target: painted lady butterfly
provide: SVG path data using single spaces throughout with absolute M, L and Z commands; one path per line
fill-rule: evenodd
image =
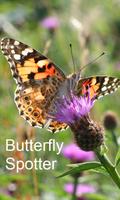
M 13 39 L 7 38 L 1 39 L 1 48 L 3 53 L 7 59 L 9 63 L 11 68 L 12 74 L 17 84 L 17 88 L 15 92 L 15 102 L 19 110 L 20 115 L 26 120 L 33 126 L 44 127 L 48 117 L 48 112 L 51 108 L 52 102 L 56 100 L 57 96 L 61 93 L 67 95 L 67 91 L 71 89 L 79 96 L 84 93 L 89 89 L 90 96 L 91 98 L 95 96 L 96 100 L 103 96 L 114 92 L 120 85 L 120 79 L 112 77 L 102 76 L 91 77 L 85 78 L 81 78 L 80 72 L 70 75 L 67 78 L 64 74 L 61 69 L 60 69 L 49 59 L 27 45 Z M 48 130 L 54 132 L 62 130 L 68 127 L 66 124 L 62 123 L 52 120 L 49 125 Z

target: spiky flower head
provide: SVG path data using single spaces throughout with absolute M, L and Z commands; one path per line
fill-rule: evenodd
M 52 112 L 52 117 L 57 121 L 65 123 L 69 125 L 69 126 L 74 123 L 79 119 L 87 115 L 90 111 L 94 104 L 94 98 L 92 99 L 91 100 L 89 95 L 86 95 L 78 97 L 72 93 L 71 93 L 69 97 L 69 98 L 63 95 L 62 98 L 58 99 L 55 103 L 56 110 L 53 114 Z
M 90 96 L 89 91 L 88 93 L 84 95 L 79 97 L 75 95 L 72 93 L 70 93 L 69 97 L 64 95 L 56 101 L 55 102 L 55 111 L 52 113 L 50 113 L 52 119 L 61 122 L 68 124 L 74 134 L 75 139 L 77 144 L 82 150 L 89 151 L 93 150 L 100 146 L 103 142 L 103 129 L 89 118 L 89 113 L 94 104 L 94 98 L 91 99 Z

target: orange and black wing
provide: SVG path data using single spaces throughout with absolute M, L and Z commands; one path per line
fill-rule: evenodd
M 60 79 L 64 79 L 65 77 L 64 73 L 50 60 L 46 57 L 38 52 L 34 49 L 25 44 L 20 42 L 13 39 L 7 38 L 3 38 L 1 41 L 1 48 L 3 53 L 7 59 L 10 65 L 13 76 L 16 82 L 19 84 L 36 80 L 41 80 L 50 77 L 57 76 L 59 80 Z
M 120 86 L 120 79 L 114 77 L 102 76 L 97 76 L 95 77 L 90 77 L 83 79 L 81 79 L 78 81 L 76 91 L 78 96 L 81 95 L 83 95 L 89 93 L 91 99 L 94 98 L 94 99 L 98 99 L 104 96 L 105 95 L 111 94 L 112 93 L 117 90 Z
M 66 78 L 62 70 L 57 67 L 53 62 L 43 55 L 38 52 L 34 49 L 25 44 L 10 38 L 5 38 L 1 40 L 1 48 L 3 53 L 7 59 L 11 69 L 14 78 L 17 84 L 17 89 L 15 93 L 15 102 L 19 110 L 20 115 L 25 119 L 33 126 L 43 127 L 46 122 L 47 117 L 47 113 L 52 101 L 55 97 L 59 87 L 63 83 Z M 49 130 L 55 132 L 64 128 L 67 124 L 52 121 L 49 126 Z

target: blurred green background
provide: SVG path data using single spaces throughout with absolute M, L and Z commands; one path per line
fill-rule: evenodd
M 18 0 L 0 0 L 0 38 L 8 36 L 25 43 L 45 54 L 57 64 L 65 73 L 67 75 L 74 72 L 74 69 L 71 56 L 69 44 L 72 43 L 74 59 L 76 67 L 76 71 L 82 66 L 90 62 L 104 51 L 106 54 L 98 60 L 90 65 L 82 72 L 82 76 L 104 75 L 120 77 L 120 0 L 109 0 L 103 1 L 91 0 L 34 0 L 28 1 Z M 36 141 L 47 141 L 52 138 L 60 142 L 64 141 L 64 144 L 72 143 L 73 139 L 72 135 L 69 129 L 60 133 L 54 134 L 54 135 L 44 129 L 31 129 L 29 126 L 19 115 L 13 99 L 16 86 L 11 74 L 8 64 L 1 52 L 0 57 L 0 139 L 0 193 L 0 200 L 9 199 L 24 199 L 28 200 L 33 199 L 38 196 L 42 200 L 57 200 L 62 199 L 64 200 L 71 199 L 71 196 L 64 191 L 64 184 L 68 181 L 72 181 L 72 177 L 68 176 L 59 180 L 54 177 L 67 170 L 68 160 L 61 155 L 58 156 L 54 153 L 45 152 L 33 155 L 37 157 L 42 157 L 43 159 L 58 160 L 57 168 L 53 171 L 27 171 L 17 174 L 13 172 L 10 172 L 5 169 L 5 159 L 9 156 L 5 149 L 5 142 L 6 138 L 13 138 L 20 142 L 27 138 L 35 138 Z M 96 197 L 94 194 L 92 197 L 88 196 L 87 199 L 99 200 L 110 199 L 120 200 L 120 193 L 109 178 L 102 175 L 91 172 L 81 178 L 81 182 L 91 183 L 97 188 Z M 100 100 L 96 103 L 92 111 L 92 115 L 95 120 L 102 123 L 104 117 L 104 113 L 109 110 L 115 112 L 119 119 L 120 117 L 120 90 L 115 93 Z M 106 131 L 106 143 L 108 147 L 108 153 L 113 161 L 116 153 L 116 146 L 112 141 L 110 132 Z M 11 196 L 5 193 L 11 183 L 17 184 L 17 189 Z M 43 19 L 53 17 L 52 19 L 56 23 L 51 27 L 43 24 Z M 24 153 L 24 155 L 15 154 L 16 159 L 22 158 L 25 159 L 33 159 L 29 153 Z M 120 129 L 119 123 L 116 132 L 119 142 L 120 140 Z

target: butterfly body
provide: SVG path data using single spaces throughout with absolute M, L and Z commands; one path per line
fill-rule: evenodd
M 89 90 L 91 98 L 97 99 L 103 96 L 111 93 L 115 91 L 120 85 L 120 79 L 114 78 L 115 77 L 99 76 L 95 77 L 81 78 L 80 72 L 67 76 L 65 76 L 61 69 L 56 66 L 52 61 L 27 45 L 13 39 L 7 38 L 1 39 L 1 48 L 3 53 L 7 59 L 11 69 L 12 74 L 17 84 L 17 88 L 15 92 L 15 102 L 18 108 L 20 115 L 26 120 L 33 126 L 43 127 L 48 119 L 48 114 L 50 111 L 54 112 L 55 106 L 55 102 L 63 95 L 69 97 L 70 91 L 71 91 L 78 96 L 83 95 Z M 59 131 L 67 128 L 67 124 L 52 120 L 51 119 L 48 129 L 53 132 Z

